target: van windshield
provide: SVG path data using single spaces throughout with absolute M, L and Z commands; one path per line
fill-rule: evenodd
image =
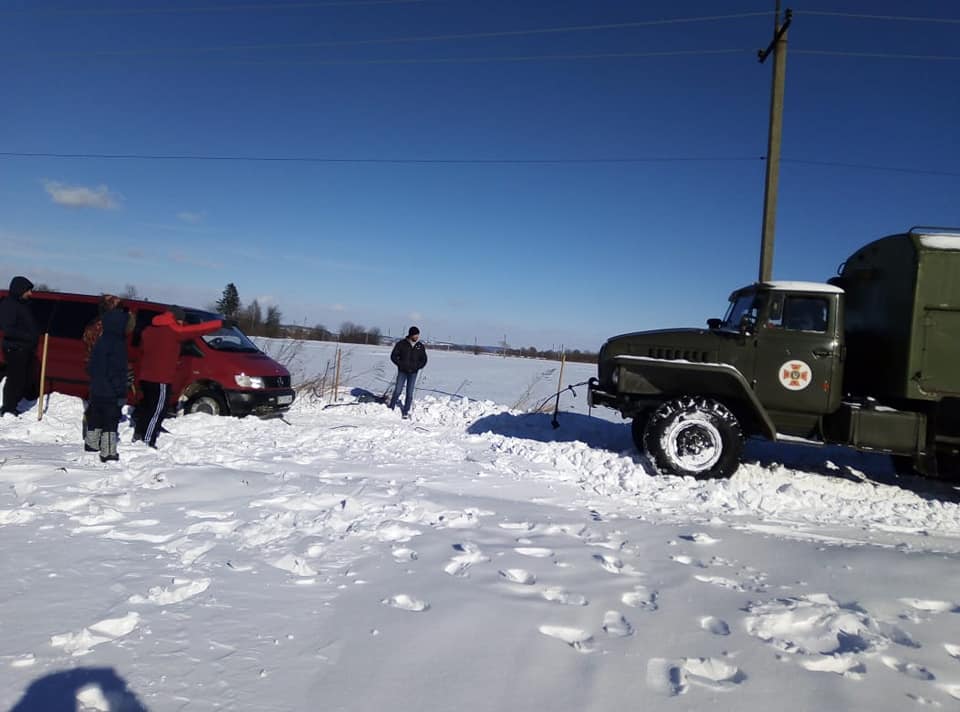
M 220 328 L 215 332 L 202 336 L 202 338 L 207 345 L 214 350 L 235 352 L 254 353 L 259 351 L 255 344 L 237 327 Z

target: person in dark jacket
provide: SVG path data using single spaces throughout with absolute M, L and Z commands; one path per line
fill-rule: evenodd
M 119 297 L 109 294 L 102 294 L 98 306 L 98 315 L 88 323 L 83 332 L 82 339 L 84 350 L 84 366 L 88 366 L 93 349 L 103 332 L 102 318 L 105 313 L 121 308 L 121 301 Z M 84 411 L 82 423 L 82 436 L 85 441 L 87 437 L 90 402 L 87 400 L 84 405 Z M 128 370 L 128 383 L 131 379 L 131 374 Z M 128 325 L 127 331 L 131 330 Z
M 85 438 L 85 450 L 90 451 L 99 451 L 101 463 L 120 459 L 117 451 L 118 429 L 122 408 L 126 401 L 128 364 L 126 338 L 129 317 L 122 309 L 104 312 L 101 318 L 102 332 L 91 352 L 87 368 L 90 378 L 90 401 L 87 413 L 87 432 Z
M 406 388 L 406 395 L 401 410 L 404 419 L 409 418 L 412 405 L 415 385 L 419 371 L 427 365 L 427 356 L 424 345 L 419 342 L 420 330 L 415 326 L 410 326 L 407 337 L 397 342 L 391 353 L 390 359 L 398 369 L 394 392 L 389 406 L 392 411 L 396 406 L 402 391 Z
M 20 415 L 19 402 L 26 392 L 30 381 L 39 335 L 39 331 L 28 303 L 34 285 L 24 276 L 15 276 L 10 283 L 8 296 L 0 302 L 0 329 L 3 333 L 2 349 L 6 366 L 6 380 L 3 392 L 2 406 L 0 416 L 5 414 Z
M 135 417 L 134 441 L 143 440 L 154 448 L 166 413 L 171 386 L 174 382 L 179 361 L 181 344 L 196 336 L 214 332 L 222 327 L 222 321 L 216 320 L 188 326 L 184 324 L 185 314 L 182 308 L 176 307 L 153 318 L 151 325 L 144 330 L 142 337 L 143 356 L 140 365 L 140 389 L 143 396 Z

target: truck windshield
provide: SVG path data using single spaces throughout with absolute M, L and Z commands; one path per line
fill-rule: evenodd
M 251 353 L 260 351 L 255 345 L 238 327 L 220 328 L 215 332 L 202 336 L 202 338 L 207 345 L 214 350 L 223 351 Z
M 756 295 L 752 292 L 739 295 L 736 299 L 732 301 L 722 323 L 721 328 L 735 330 L 739 330 L 744 316 L 751 316 L 755 321 L 757 317 Z

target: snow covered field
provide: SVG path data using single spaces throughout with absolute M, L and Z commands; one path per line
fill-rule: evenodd
M 121 463 L 106 466 L 81 450 L 79 400 L 55 395 L 41 424 L 33 413 L 0 422 L 0 709 L 299 710 L 349 711 L 513 710 L 887 710 L 960 708 L 960 491 L 944 483 L 895 477 L 885 458 L 835 450 L 750 443 L 747 462 L 730 481 L 697 481 L 653 476 L 631 445 L 628 427 L 610 412 L 586 414 L 584 389 L 563 395 L 559 429 L 551 428 L 551 415 L 521 412 L 556 391 L 558 363 L 432 352 L 412 422 L 374 403 L 329 408 L 309 398 L 299 400 L 285 420 L 229 419 L 198 415 L 170 420 L 157 452 L 130 442 L 130 429 L 122 425 Z M 382 392 L 393 374 L 383 347 L 346 347 L 346 404 L 353 388 Z M 332 357 L 333 344 L 300 346 L 294 369 L 301 379 L 318 373 Z M 563 384 L 585 381 L 595 367 L 568 364 Z

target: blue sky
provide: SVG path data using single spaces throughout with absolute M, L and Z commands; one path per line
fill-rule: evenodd
M 474 342 L 595 349 L 613 333 L 646 328 L 698 325 L 722 313 L 729 291 L 757 277 L 771 65 L 758 65 L 754 51 L 771 39 L 773 0 L 634 2 L 607 0 L 425 0 L 421 2 L 235 2 L 224 0 L 60 2 L 25 1 L 0 4 L 3 110 L 0 116 L 0 152 L 336 158 L 375 161 L 320 163 L 6 157 L 0 163 L 0 280 L 19 273 L 67 291 L 119 290 L 129 282 L 151 298 L 203 305 L 215 300 L 227 282 L 236 282 L 242 299 L 274 300 L 289 322 L 321 323 L 334 329 L 347 320 L 397 335 L 416 322 L 430 339 Z M 954 1 L 792 2 L 775 269 L 777 278 L 825 280 L 860 243 L 919 224 L 960 225 L 959 45 L 960 24 L 834 16 L 818 12 L 960 19 Z M 506 32 L 764 12 L 771 14 L 626 28 L 514 34 Z M 383 160 L 581 160 L 647 158 L 672 160 L 610 163 L 390 163 Z M 955 57 L 936 60 L 810 54 L 814 50 Z M 582 55 L 727 50 L 731 53 L 586 59 Z M 411 42 L 360 42 L 477 33 L 500 35 Z M 815 162 L 913 169 L 905 172 L 819 165 Z M 497 62 L 489 59 L 545 55 L 577 58 Z

